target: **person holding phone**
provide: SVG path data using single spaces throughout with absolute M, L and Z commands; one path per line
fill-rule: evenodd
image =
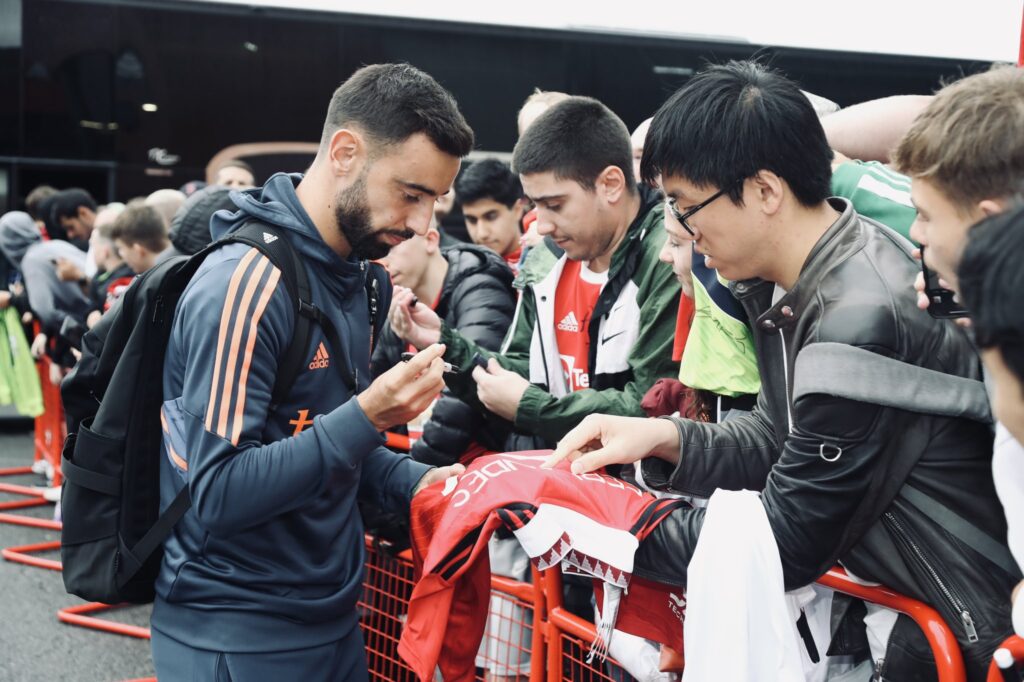
M 1001 598 L 1021 577 L 1005 546 L 1005 526 L 989 468 L 992 438 L 978 360 L 964 331 L 918 311 L 912 290 L 900 286 L 919 271 L 909 243 L 893 231 L 859 216 L 847 200 L 829 196 L 832 153 L 815 112 L 793 82 L 755 62 L 730 62 L 695 76 L 657 111 L 648 134 L 641 166 L 646 181 L 660 176 L 672 210 L 709 265 L 724 277 L 750 319 L 762 389 L 753 412 L 716 425 L 678 418 L 650 420 L 592 414 L 560 441 L 550 463 L 570 459 L 575 473 L 584 474 L 608 465 L 640 463 L 644 482 L 672 491 L 709 497 L 715 490 L 757 490 L 777 546 L 786 590 L 808 585 L 838 562 L 862 579 L 876 581 L 930 604 L 949 623 L 961 647 L 969 680 L 983 680 L 992 651 L 1011 631 L 1009 607 Z M 640 544 L 633 569 L 635 576 L 686 587 L 689 564 L 704 526 L 704 509 L 677 510 Z M 929 647 L 908 617 L 898 616 L 874 660 L 881 680 L 933 679 L 935 672 Z M 970 394 L 971 406 L 955 416 L 945 403 Z M 845 634 L 863 622 L 852 618 L 837 624 Z M 850 653 L 840 635 L 830 653 Z M 947 521 L 955 516 L 970 525 L 970 534 Z
M 970 314 L 970 310 L 953 297 L 961 292 L 958 271 L 962 255 L 972 239 L 971 225 L 1002 213 L 1021 200 L 1024 189 L 1024 68 L 998 67 L 990 71 L 967 77 L 944 88 L 914 121 L 894 151 L 894 161 L 911 179 L 911 194 L 919 216 L 911 228 L 911 236 L 922 245 L 922 268 L 935 276 L 929 280 L 924 273 L 917 278 L 918 305 L 938 317 Z M 1019 564 L 1024 564 L 1024 446 L 1001 424 L 997 424 L 992 466 L 995 488 L 1006 514 L 1009 546 Z M 1020 585 L 1013 592 L 1016 632 L 1024 636 L 1024 600 L 1019 599 Z

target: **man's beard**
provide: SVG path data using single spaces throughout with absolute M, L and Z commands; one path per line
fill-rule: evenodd
M 416 235 L 410 229 L 374 229 L 371 222 L 370 210 L 368 204 L 366 178 L 369 169 L 365 168 L 350 188 L 340 191 L 336 198 L 335 216 L 339 230 L 349 244 L 353 257 L 362 260 L 373 260 L 385 257 L 392 246 L 382 240 L 385 235 L 395 235 L 407 239 Z

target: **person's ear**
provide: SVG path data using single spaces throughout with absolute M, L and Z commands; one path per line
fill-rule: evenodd
M 328 145 L 328 156 L 329 166 L 332 170 L 334 175 L 342 177 L 353 175 L 366 155 L 366 140 L 357 130 L 343 128 L 338 130 L 332 135 Z
M 425 241 L 428 255 L 432 255 L 440 250 L 440 234 L 439 230 L 431 227 L 423 237 Z
M 520 223 L 528 210 L 529 202 L 525 197 L 517 200 L 511 208 L 516 217 L 516 221 Z
M 603 198 L 610 204 L 617 203 L 627 191 L 624 172 L 617 166 L 612 165 L 605 168 L 598 176 L 595 184 L 595 188 L 599 195 Z
M 756 201 L 758 202 L 762 212 L 768 215 L 775 215 L 781 208 L 786 187 L 784 181 L 774 172 L 766 170 L 759 170 L 751 179 L 755 192 Z
M 978 202 L 978 208 L 984 218 L 1004 212 L 1007 207 L 1005 204 L 996 200 L 988 199 Z

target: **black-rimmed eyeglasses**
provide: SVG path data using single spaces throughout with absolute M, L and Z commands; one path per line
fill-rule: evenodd
M 696 236 L 695 231 L 688 225 L 687 220 L 699 211 L 721 196 L 726 193 L 726 189 L 721 189 L 703 201 L 696 205 L 681 213 L 677 207 L 675 198 L 671 198 L 667 199 L 667 205 L 672 215 L 692 237 Z

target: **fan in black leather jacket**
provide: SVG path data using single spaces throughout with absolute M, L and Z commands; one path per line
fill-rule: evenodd
M 497 350 L 510 326 L 515 307 L 515 295 L 512 285 L 513 275 L 504 260 L 491 250 L 469 244 L 458 244 L 442 251 L 449 264 L 436 311 L 446 324 L 488 350 Z M 446 388 L 424 426 L 423 435 L 413 446 L 411 454 L 416 461 L 441 466 L 455 463 L 474 441 L 489 449 L 501 450 L 509 427 L 507 423 L 494 417 L 489 420 L 478 410 L 454 397 Z M 388 326 L 384 330 L 373 354 L 371 368 L 374 377 L 398 363 L 407 347 Z
M 773 305 L 774 284 L 757 279 L 734 283 L 731 288 L 753 322 L 755 347 L 763 384 L 757 407 L 751 414 L 718 425 L 676 419 L 681 438 L 680 460 L 674 470 L 662 459 L 643 460 L 644 480 L 684 493 L 708 497 L 716 488 L 763 490 L 762 499 L 778 545 L 787 590 L 809 584 L 838 562 L 861 578 L 875 581 L 934 606 L 953 630 L 962 648 L 970 680 L 983 679 L 992 650 L 1012 632 L 1008 596 L 1018 578 L 956 539 L 933 518 L 897 495 L 905 481 L 960 516 L 1005 548 L 1006 526 L 991 478 L 991 428 L 982 422 L 899 409 L 818 394 L 791 401 L 797 355 L 808 344 L 820 342 L 847 344 L 907 363 L 961 377 L 980 379 L 979 361 L 966 335 L 952 323 L 936 320 L 917 308 L 911 283 L 918 267 L 909 254 L 909 244 L 884 227 L 858 216 L 844 199 L 829 200 L 841 216 L 813 248 L 794 287 Z M 639 547 L 636 574 L 682 586 L 703 522 L 703 509 L 676 513 Z M 930 650 L 918 627 L 902 616 L 889 642 L 883 680 L 934 680 Z

